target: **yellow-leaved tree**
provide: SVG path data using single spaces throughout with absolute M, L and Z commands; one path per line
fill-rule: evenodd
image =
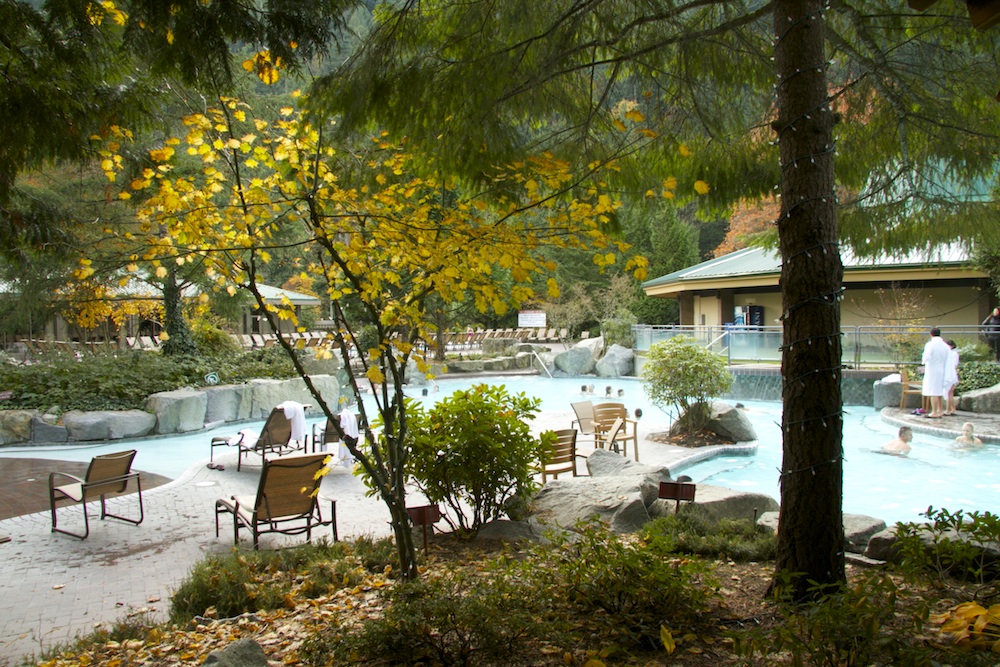
M 405 372 L 427 372 L 417 341 L 431 340 L 435 332 L 433 303 L 471 302 L 481 311 L 507 312 L 541 293 L 556 295 L 559 288 L 548 275 L 554 267 L 540 258 L 540 250 L 553 246 L 592 248 L 595 264 L 600 267 L 616 262 L 628 245 L 609 236 L 609 228 L 619 204 L 593 175 L 614 165 L 590 165 L 581 175 L 549 153 L 498 168 L 477 184 L 461 184 L 437 174 L 433 156 L 407 151 L 406 142 L 382 135 L 345 148 L 332 146 L 327 139 L 331 120 L 306 119 L 291 107 L 282 109 L 277 122 L 254 119 L 249 106 L 228 97 L 216 108 L 184 118 L 187 132 L 149 153 L 154 164 L 127 184 L 120 196 L 126 199 L 141 191 L 138 218 L 152 241 L 143 259 L 160 266 L 203 265 L 219 290 L 249 289 L 277 332 L 279 319 L 296 321 L 293 307 L 265 304 L 256 277 L 278 243 L 297 238 L 315 286 L 325 285 L 337 326 L 333 339 L 346 367 L 356 358 L 364 364 L 364 376 L 350 379 L 365 424 L 373 424 L 361 403 L 358 382 L 367 383 L 376 400 L 381 430 L 365 429 L 359 442 L 347 444 L 390 512 L 403 577 L 417 577 L 415 552 L 405 505 L 406 417 L 403 390 Z M 327 418 L 337 414 L 339 406 L 327 404 L 295 356 L 288 340 L 279 338 Z M 377 344 L 357 356 L 359 323 L 347 312 L 360 311 L 377 332 Z M 199 159 L 201 168 L 179 176 L 175 161 Z M 645 276 L 645 259 L 633 257 L 626 266 L 640 279 Z M 104 160 L 110 179 L 119 174 L 114 150 Z

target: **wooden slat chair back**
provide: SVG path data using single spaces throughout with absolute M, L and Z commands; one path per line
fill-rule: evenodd
M 624 419 L 617 418 L 610 427 L 603 431 L 596 434 L 596 443 L 597 447 L 625 455 L 627 455 L 627 449 L 621 437 L 622 432 L 624 428 Z
M 922 383 L 913 381 L 910 377 L 908 370 L 904 368 L 900 370 L 901 386 L 901 393 L 900 410 L 907 410 L 908 396 L 913 395 L 921 396 L 921 406 L 924 410 L 928 410 L 928 401 L 922 396 Z
M 577 433 L 576 429 L 555 430 L 556 440 L 551 451 L 547 453 L 541 468 L 543 485 L 547 480 L 548 475 L 557 480 L 559 474 L 569 472 L 575 477 L 577 476 L 576 463 L 576 439 Z
M 89 520 L 86 507 L 87 501 L 99 498 L 101 505 L 101 519 L 113 518 L 137 525 L 143 521 L 144 515 L 139 472 L 131 472 L 131 466 L 137 450 L 128 451 L 96 456 L 91 460 L 85 478 L 81 479 L 68 473 L 52 472 L 49 476 L 49 495 L 51 515 L 51 530 L 84 539 L 89 536 Z M 129 481 L 134 479 L 138 495 L 139 515 L 137 519 L 113 514 L 107 511 L 106 496 L 126 493 Z M 82 504 L 85 526 L 84 533 L 77 533 L 58 528 L 57 521 L 57 506 L 64 501 Z M 57 480 L 70 481 L 57 486 Z
M 680 501 L 694 502 L 696 491 L 696 485 L 692 483 L 678 482 L 660 482 L 659 487 L 658 497 L 662 499 L 675 500 L 675 514 L 679 511 Z
M 256 496 L 232 496 L 229 500 L 221 499 L 216 502 L 216 537 L 219 537 L 219 515 L 226 513 L 233 514 L 234 543 L 238 543 L 240 529 L 244 528 L 252 532 L 254 549 L 259 549 L 259 536 L 268 533 L 278 533 L 288 535 L 305 534 L 309 542 L 313 528 L 331 524 L 334 541 L 339 539 L 336 524 L 336 501 L 330 498 L 330 513 L 328 518 L 324 518 L 320 508 L 318 491 L 322 478 L 321 474 L 329 455 L 320 453 L 280 457 L 264 463 Z
M 639 461 L 637 430 L 637 425 L 636 421 L 629 419 L 627 411 L 622 403 L 612 402 L 607 402 L 593 405 L 595 430 L 599 435 L 608 431 L 618 418 L 623 422 L 621 431 L 617 437 L 617 441 L 622 445 L 623 451 L 627 451 L 627 443 L 632 442 L 636 461 Z

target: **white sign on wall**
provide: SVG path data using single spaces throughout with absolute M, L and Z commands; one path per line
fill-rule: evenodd
M 545 311 L 539 310 L 524 310 L 518 312 L 518 328 L 543 328 L 547 326 L 546 321 L 546 315 Z

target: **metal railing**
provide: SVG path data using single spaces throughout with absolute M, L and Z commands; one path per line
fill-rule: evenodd
M 732 326 L 632 325 L 636 351 L 647 351 L 655 343 L 680 335 L 691 337 L 707 348 L 726 358 L 729 364 L 765 363 L 779 363 L 781 359 L 782 326 Z M 841 327 L 843 364 L 854 367 L 914 364 L 919 363 L 923 348 L 928 338 L 929 326 L 920 325 L 904 326 L 884 326 L 867 325 Z M 946 326 L 940 326 L 943 339 L 954 339 L 959 347 L 973 343 L 986 344 L 986 328 L 981 326 Z

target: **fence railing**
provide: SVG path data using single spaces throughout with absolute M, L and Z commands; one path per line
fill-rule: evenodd
M 782 326 L 731 326 L 633 325 L 636 351 L 647 351 L 652 344 L 680 335 L 691 337 L 707 348 L 726 358 L 729 364 L 752 363 L 778 363 L 781 359 Z M 864 366 L 918 364 L 931 327 L 921 325 L 905 326 L 870 326 L 842 326 L 842 359 L 844 364 L 856 368 Z M 942 338 L 953 339 L 959 347 L 971 344 L 986 344 L 985 326 L 940 326 Z

